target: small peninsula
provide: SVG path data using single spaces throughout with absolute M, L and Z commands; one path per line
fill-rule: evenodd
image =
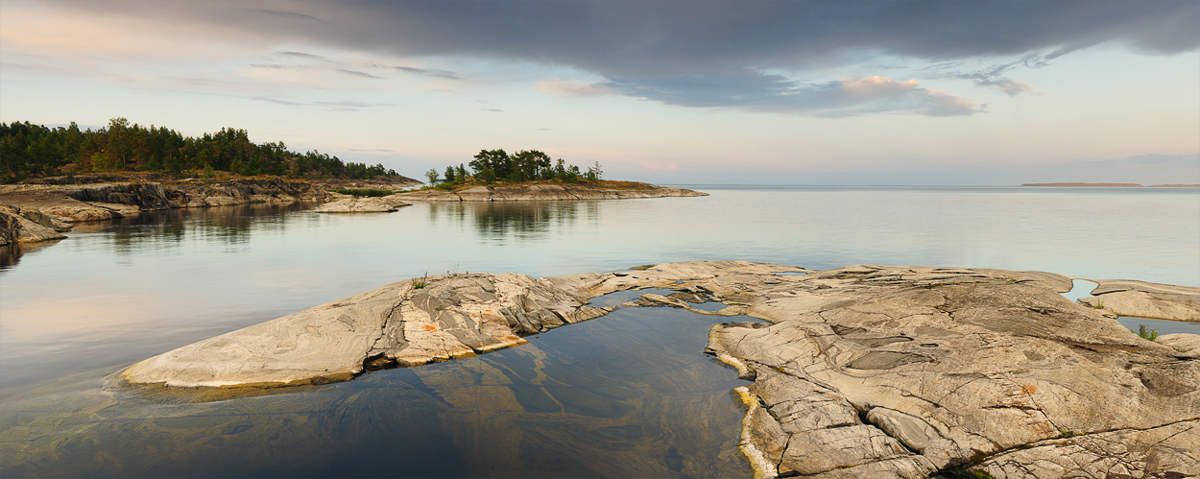
M 861 265 L 817 271 L 791 266 L 735 261 L 652 264 L 623 271 L 535 279 L 522 274 L 452 274 L 402 281 L 167 352 L 133 365 L 118 375 L 127 388 L 188 394 L 260 394 L 266 390 L 350 380 L 373 369 L 412 366 L 472 356 L 525 343 L 529 335 L 606 315 L 615 307 L 593 307 L 587 300 L 612 292 L 650 288 L 672 290 L 668 295 L 647 293 L 618 307 L 670 307 L 742 319 L 713 326 L 706 350 L 752 383 L 735 390 L 746 406 L 739 447 L 761 476 L 834 478 L 1029 477 L 1191 477 L 1200 473 L 1200 334 L 1167 334 L 1152 342 L 1120 326 L 1110 315 L 1197 317 L 1200 312 L 1200 288 L 1101 279 L 1093 293 L 1104 309 L 1064 299 L 1075 278 L 1051 273 L 977 269 Z M 693 307 L 704 302 L 721 302 L 723 309 Z M 1104 299 L 1128 292 L 1134 295 L 1110 303 Z

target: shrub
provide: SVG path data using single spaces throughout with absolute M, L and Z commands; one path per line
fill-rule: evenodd
M 428 282 L 427 277 L 427 272 L 423 277 L 419 279 L 413 279 L 412 284 L 413 289 L 422 289 L 426 286 Z
M 1156 330 L 1148 328 L 1143 324 L 1141 324 L 1136 331 L 1132 329 L 1130 331 L 1142 338 L 1151 341 L 1156 341 L 1159 334 Z

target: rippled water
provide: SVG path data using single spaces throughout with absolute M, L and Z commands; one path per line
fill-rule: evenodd
M 427 272 L 517 272 L 540 276 L 619 270 L 640 264 L 699 259 L 735 259 L 786 263 L 817 269 L 865 263 L 1043 270 L 1096 279 L 1126 278 L 1200 287 L 1200 190 L 1165 188 L 918 188 L 700 187 L 712 197 L 535 204 L 419 204 L 385 215 L 331 216 L 306 212 L 304 207 L 233 207 L 163 212 L 111 223 L 82 225 L 60 242 L 0 249 L 0 460 L 0 475 L 243 476 L 332 475 L 486 476 L 631 475 L 728 477 L 745 468 L 730 445 L 736 437 L 737 405 L 726 393 L 741 381 L 701 354 L 710 317 L 672 310 L 623 310 L 609 317 L 544 333 L 527 346 L 456 363 L 374 373 L 331 388 L 205 404 L 165 404 L 104 388 L 104 376 L 129 363 L 192 342 Z M 654 401 L 626 396 L 640 384 L 666 388 Z M 636 379 L 631 371 L 661 367 L 680 374 Z M 671 324 L 663 337 L 626 332 Z M 682 387 L 703 378 L 712 382 L 693 388 Z M 695 331 L 672 334 L 685 323 Z

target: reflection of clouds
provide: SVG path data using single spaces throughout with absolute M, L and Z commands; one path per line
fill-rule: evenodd
M 321 290 L 323 286 L 328 285 L 329 281 L 327 277 L 317 274 L 313 274 L 313 268 L 307 267 L 298 267 L 271 269 L 263 269 L 250 271 L 247 280 L 250 285 L 256 288 L 264 290 L 275 290 L 279 289 L 313 291 Z M 305 304 L 305 308 L 310 306 Z
M 165 306 L 157 301 L 157 296 L 150 293 L 131 292 L 119 294 L 102 294 L 50 300 L 35 294 L 31 299 L 5 294 L 3 312 L 4 342 L 38 341 L 66 336 L 87 337 L 121 336 L 128 332 L 130 326 L 144 324 L 159 317 Z M 187 307 L 177 303 L 172 305 L 172 309 Z

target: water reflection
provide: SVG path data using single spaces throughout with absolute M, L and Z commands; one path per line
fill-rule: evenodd
M 1161 335 L 1179 333 L 1200 334 L 1200 322 L 1196 321 L 1175 321 L 1151 319 L 1131 317 L 1118 317 L 1117 320 L 1125 327 L 1133 331 L 1137 331 L 1140 325 L 1157 332 Z
M 121 390 L 101 389 L 97 372 L 68 378 L 5 401 L 0 408 L 0 476 L 33 476 L 377 477 L 749 477 L 751 472 L 735 448 L 741 411 L 728 391 L 742 384 L 735 373 L 702 353 L 705 336 L 714 319 L 677 309 L 621 309 L 610 316 L 544 333 L 525 346 L 465 360 L 406 369 L 373 372 L 350 383 L 289 394 L 193 404 L 162 404 Z
M 599 215 L 599 205 L 594 201 L 574 201 L 570 202 L 520 202 L 434 203 L 429 206 L 429 215 L 432 222 L 443 219 L 462 222 L 469 216 L 473 221 L 477 232 L 486 240 L 502 240 L 512 237 L 522 240 L 542 240 L 563 229 L 574 225 L 581 219 L 596 221 Z
M 36 252 L 42 249 L 47 248 L 61 241 L 62 240 L 55 240 L 36 243 L 17 243 L 0 246 L 0 274 L 16 266 L 24 255 Z
M 206 240 L 235 244 L 246 244 L 252 232 L 282 232 L 285 228 L 284 214 L 310 209 L 313 205 L 298 203 L 285 204 L 260 204 L 191 209 L 179 209 L 145 212 L 139 215 L 103 222 L 78 223 L 69 235 L 99 233 L 108 234 L 115 251 L 122 254 L 129 254 L 149 243 L 161 246 L 179 243 L 187 239 L 189 234 L 202 237 Z

